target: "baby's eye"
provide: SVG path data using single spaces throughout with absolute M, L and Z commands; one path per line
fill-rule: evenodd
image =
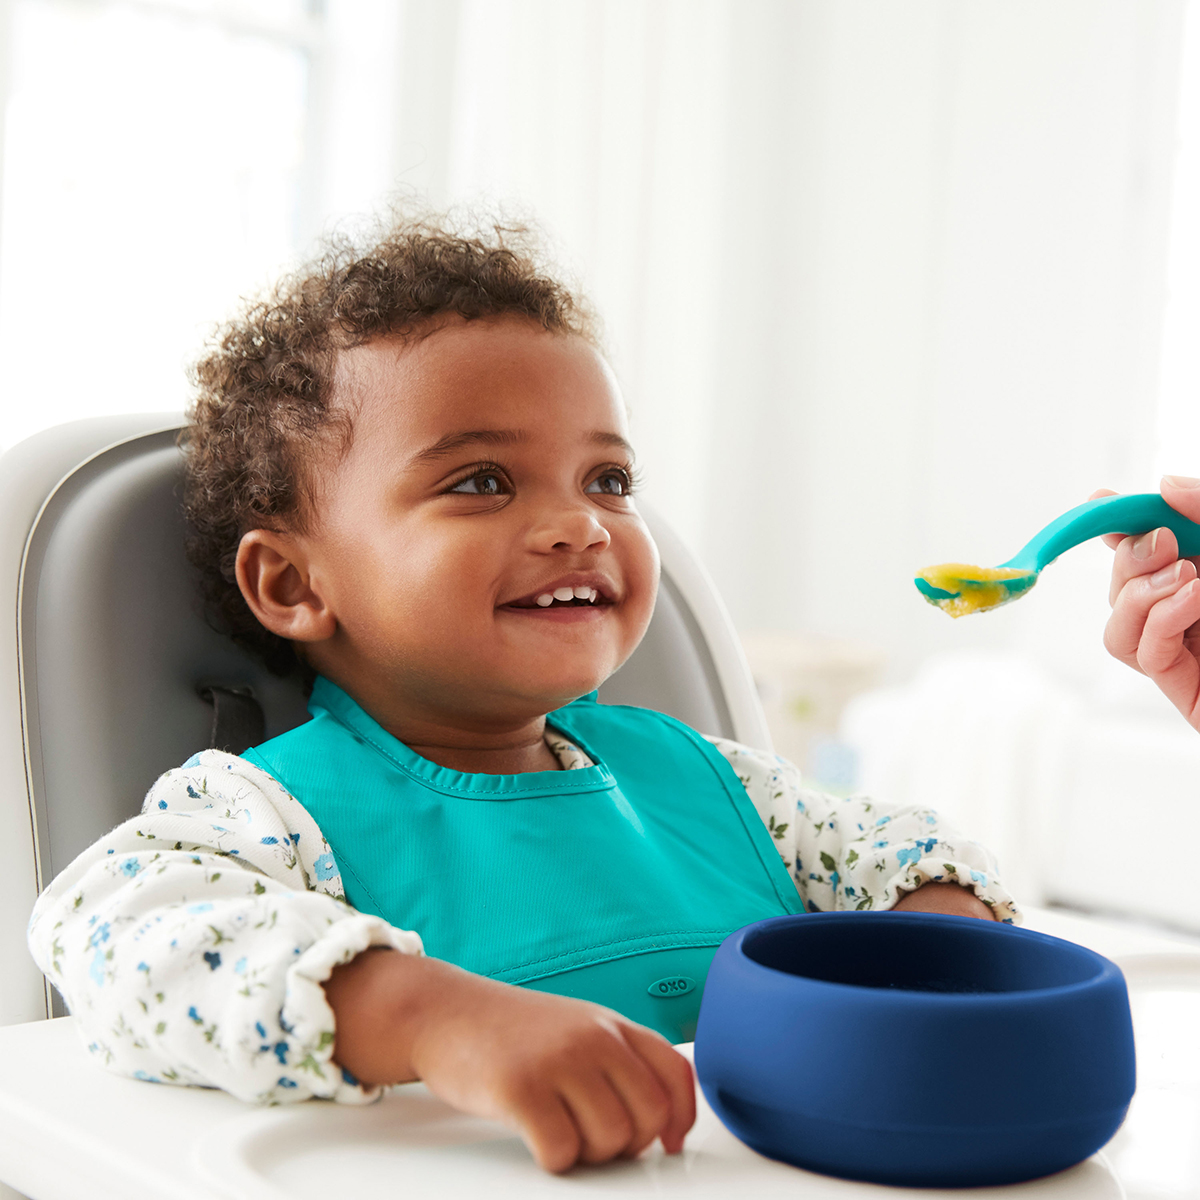
M 459 482 L 449 489 L 450 493 L 494 496 L 505 494 L 507 487 L 504 477 L 496 471 L 487 470 L 479 472 Z
M 614 496 L 628 496 L 632 490 L 632 485 L 630 477 L 627 472 L 619 469 L 606 471 L 586 486 L 585 493 L 600 494 Z

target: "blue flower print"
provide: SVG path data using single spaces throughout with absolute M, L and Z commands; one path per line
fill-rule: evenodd
M 213 907 L 212 902 L 204 902 L 188 906 L 187 912 L 193 915 L 211 911 Z
M 901 848 L 897 850 L 897 862 L 900 867 L 915 863 L 923 856 L 918 846 L 910 847 Z
M 187 1012 L 188 1018 L 196 1024 L 202 1024 L 202 1019 L 198 1013 L 197 1009 L 194 1005 L 189 1007 L 188 1014 Z
M 293 1088 L 297 1087 L 296 1082 L 285 1077 L 280 1077 L 277 1082 L 277 1086 L 285 1088 Z
M 200 799 L 200 793 L 195 790 L 191 784 L 186 785 L 186 792 L 188 796 L 194 799 Z
M 922 840 L 916 840 L 915 845 L 923 850 L 924 854 L 931 854 L 933 849 L 937 842 L 937 838 L 929 838 Z
M 281 1065 L 286 1065 L 287 1061 L 288 1044 L 282 1041 L 275 1044 L 272 1049 L 278 1060 Z
M 212 951 L 203 953 L 203 961 L 207 962 L 211 970 L 216 970 L 221 964 L 221 956 L 219 952 Z
M 137 875 L 143 869 L 139 861 L 136 857 L 132 857 L 121 863 L 121 871 L 127 877 L 131 878 Z
M 161 811 L 167 809 L 168 805 L 167 801 L 159 799 L 158 803 L 158 807 Z
M 265 1028 L 260 1021 L 255 1023 L 255 1028 L 260 1037 L 265 1039 L 267 1035 Z
M 338 874 L 338 872 L 333 855 L 327 852 L 318 857 L 314 862 L 314 869 L 318 880 L 323 881 L 329 880 Z
M 260 839 L 261 844 L 266 845 L 274 845 L 278 844 L 278 839 L 273 836 L 265 836 Z
M 970 876 L 972 881 L 986 887 L 988 882 L 986 874 L 978 872 L 972 869 L 970 872 Z
M 89 975 L 93 983 L 98 987 L 104 986 L 105 980 L 105 952 L 97 945 L 89 971 Z
M 183 764 L 181 769 L 188 769 L 200 765 L 201 759 L 201 754 L 198 753 L 193 755 Z
M 138 1069 L 133 1072 L 133 1076 L 138 1079 L 146 1082 L 158 1084 L 162 1081 L 142 1070 Z

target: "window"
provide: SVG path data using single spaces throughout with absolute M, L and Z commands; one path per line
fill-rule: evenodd
M 101 412 L 181 409 L 188 391 L 183 367 L 234 300 L 268 282 L 311 232 L 306 177 L 312 162 L 308 96 L 323 29 L 323 8 L 306 0 L 14 0 L 11 11 L 9 85 L 3 148 L 3 208 L 0 220 L 0 389 L 4 415 L 0 444 L 8 445 L 47 425 Z

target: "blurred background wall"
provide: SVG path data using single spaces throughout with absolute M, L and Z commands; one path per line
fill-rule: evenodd
M 337 224 L 350 225 L 394 196 L 533 214 L 603 315 L 653 502 L 672 518 L 718 582 L 758 675 L 778 746 L 824 785 L 940 804 L 998 849 L 1008 876 L 1026 898 L 1120 910 L 1200 930 L 1196 867 L 1131 868 L 1129 838 L 1174 839 L 1199 803 L 1200 740 L 1145 681 L 1105 657 L 1108 553 L 1098 542 L 1071 552 L 1021 605 L 955 623 L 921 602 L 910 581 L 916 567 L 950 559 L 996 564 L 1096 487 L 1152 490 L 1161 471 L 1200 473 L 1200 0 L 0 0 L 0 93 L 4 98 L 0 223 L 0 447 L 52 423 L 94 413 L 183 406 L 186 364 L 216 320 Z

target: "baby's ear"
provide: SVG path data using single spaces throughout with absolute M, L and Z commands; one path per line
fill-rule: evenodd
M 240 541 L 236 562 L 236 576 L 239 589 L 256 618 L 269 631 L 283 638 L 299 642 L 318 642 L 330 638 L 336 630 L 337 620 L 310 581 L 307 557 L 292 536 L 264 529 L 255 529 L 245 534 Z

